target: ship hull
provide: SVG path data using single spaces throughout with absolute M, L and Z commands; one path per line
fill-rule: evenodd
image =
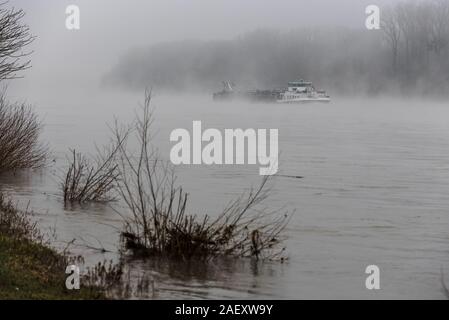
M 331 102 L 331 99 L 329 98 L 296 98 L 294 99 L 281 99 L 276 101 L 277 103 L 282 104 L 293 104 L 312 103 L 327 103 Z

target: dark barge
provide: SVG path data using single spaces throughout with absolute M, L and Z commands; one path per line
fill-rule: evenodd
M 233 84 L 227 81 L 223 81 L 223 90 L 219 92 L 213 93 L 213 101 L 227 101 L 236 99 L 257 102 L 275 102 L 280 98 L 282 94 L 285 90 L 278 89 L 266 90 L 255 90 L 241 91 L 235 90 Z

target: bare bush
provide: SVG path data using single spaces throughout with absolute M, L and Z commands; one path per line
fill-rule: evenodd
M 10 200 L 5 197 L 3 193 L 0 193 L 0 234 L 6 235 L 16 240 L 23 240 L 25 239 L 39 243 L 42 243 L 44 238 L 37 227 L 36 223 L 31 221 L 30 218 L 31 213 L 26 210 L 24 211 L 19 211 Z
M 83 285 L 92 288 L 100 289 L 107 299 L 146 299 L 155 298 L 155 289 L 154 280 L 151 275 L 147 274 L 137 275 L 132 274 L 131 269 L 127 267 L 124 261 L 120 261 L 116 263 L 106 260 L 98 263 L 91 267 L 87 267 L 87 271 L 83 275 L 81 281 Z
M 48 151 L 47 147 L 43 145 L 39 142 L 39 135 L 41 131 L 41 124 L 31 107 L 23 103 L 9 103 L 6 99 L 4 91 L 0 93 L 0 171 L 6 171 L 30 168 L 37 168 L 42 167 L 45 163 Z
M 82 279 L 83 285 L 90 287 L 97 288 L 101 288 L 104 293 L 109 296 L 117 295 L 122 298 L 129 298 L 129 294 L 124 294 L 129 290 L 123 290 L 131 285 L 129 282 L 124 283 L 123 272 L 123 265 L 120 263 L 116 264 L 111 261 L 105 261 L 103 262 L 99 262 L 92 267 L 87 267 L 87 272 L 83 275 Z M 118 294 L 117 291 L 120 293 L 122 294 Z
M 157 150 L 152 147 L 150 129 L 153 119 L 150 106 L 152 93 L 146 92 L 142 114 L 133 126 L 139 142 L 139 149 L 134 154 L 123 141 L 123 135 L 129 134 L 130 130 L 116 128 L 113 132 L 119 145 L 117 155 L 120 178 L 117 185 L 122 198 L 131 213 L 130 217 L 125 217 L 125 227 L 121 235 L 126 248 L 136 253 L 147 255 L 160 255 L 172 257 L 208 259 L 219 255 L 275 259 L 280 256 L 284 248 L 279 248 L 282 238 L 282 233 L 289 219 L 287 214 L 265 211 L 259 205 L 269 196 L 266 187 L 268 178 L 264 179 L 259 188 L 251 190 L 234 201 L 216 218 L 206 215 L 202 217 L 187 213 L 188 194 L 181 187 L 177 186 L 173 168 L 170 164 L 159 159 Z
M 73 150 L 68 169 L 61 185 L 63 192 L 65 204 L 71 203 L 102 202 L 107 202 L 115 200 L 114 192 L 119 174 L 116 163 L 114 161 L 114 157 L 116 149 L 109 151 L 99 152 L 97 157 L 93 163 L 83 155 Z
M 38 139 L 41 127 L 40 123 L 30 107 L 23 103 L 16 103 L 10 104 L 5 97 L 5 88 L 0 94 L 0 171 L 4 171 L 40 167 L 44 164 L 47 152 L 46 148 L 39 144 Z M 24 52 L 23 49 L 31 43 L 34 39 L 29 30 L 28 26 L 22 23 L 21 21 L 25 14 L 22 10 L 10 9 L 5 8 L 7 1 L 0 3 L 0 80 L 12 79 L 18 77 L 17 73 L 30 67 L 30 61 L 23 62 L 22 58 L 28 56 L 30 52 Z
M 4 2 L 0 4 L 0 80 L 12 79 L 18 77 L 17 72 L 21 71 L 30 67 L 30 61 L 22 61 L 21 58 L 28 56 L 30 52 L 24 52 L 23 48 L 30 44 L 35 39 L 30 33 L 29 27 L 21 22 L 21 21 L 25 14 L 23 10 L 9 9 L 5 8 L 8 2 Z

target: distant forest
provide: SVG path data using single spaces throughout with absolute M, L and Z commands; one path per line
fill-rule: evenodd
M 425 1 L 405 1 L 394 6 L 381 8 L 381 30 L 339 28 L 304 28 L 290 31 L 258 30 L 230 40 L 216 41 L 188 41 L 158 44 L 145 49 L 129 52 L 105 78 L 106 84 L 122 86 L 131 89 L 141 89 L 147 85 L 166 90 L 219 90 L 223 80 L 228 80 L 243 88 L 261 88 L 284 87 L 288 81 L 300 78 L 308 79 L 332 94 L 395 94 L 449 96 L 449 0 L 429 0 Z

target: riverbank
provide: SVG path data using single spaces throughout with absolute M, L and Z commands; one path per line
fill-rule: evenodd
M 17 210 L 0 195 L 0 299 L 55 299 L 59 300 L 80 299 L 102 299 L 105 295 L 96 287 L 85 287 L 80 290 L 68 291 L 65 286 L 66 278 L 65 270 L 67 265 L 67 258 L 46 245 L 36 228 L 36 225 L 30 222 L 26 213 L 22 213 Z
M 65 288 L 66 276 L 64 272 L 66 270 L 60 268 L 63 257 L 51 249 L 39 244 L 32 243 L 28 241 L 18 241 L 0 233 L 0 299 L 61 299 L 65 300 L 70 299 L 99 299 L 103 298 L 103 294 L 95 289 L 85 289 L 70 291 Z

